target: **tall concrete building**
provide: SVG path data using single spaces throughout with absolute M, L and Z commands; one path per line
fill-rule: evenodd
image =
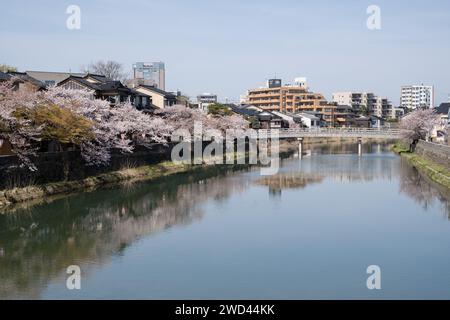
M 165 64 L 162 62 L 136 62 L 133 66 L 133 76 L 135 81 L 140 85 L 156 86 L 158 89 L 165 90 Z
M 351 107 L 355 112 L 359 112 L 364 111 L 371 115 L 373 115 L 384 118 L 395 118 L 395 113 L 391 102 L 387 98 L 383 98 L 379 97 L 373 93 L 369 92 L 336 92 L 332 94 L 332 100 L 339 105 L 346 105 Z
M 423 85 L 410 85 L 401 87 L 401 93 L 400 106 L 404 108 L 412 109 L 427 108 L 434 108 L 434 86 L 427 86 Z
M 307 87 L 305 78 L 297 78 L 292 85 L 283 85 L 280 79 L 270 79 L 267 83 L 267 87 L 248 90 L 246 103 L 259 108 L 265 111 L 278 111 L 284 113 L 288 113 L 309 112 L 322 115 L 321 116 L 328 126 L 345 126 L 350 125 L 351 111 L 351 107 L 345 106 L 339 106 L 336 103 L 328 102 L 322 94 L 310 91 Z

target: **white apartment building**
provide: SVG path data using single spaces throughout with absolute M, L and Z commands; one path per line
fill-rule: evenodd
M 427 108 L 434 108 L 434 86 L 427 86 L 423 85 L 410 85 L 401 87 L 401 96 L 400 103 L 401 107 L 410 109 Z
M 375 103 L 370 111 L 373 115 L 386 119 L 389 118 L 395 118 L 395 112 L 390 101 L 386 98 L 377 97 Z
M 355 111 L 359 111 L 366 110 L 369 114 L 385 118 L 391 118 L 395 116 L 391 102 L 387 98 L 383 98 L 379 97 L 373 93 L 369 92 L 355 92 L 348 91 L 344 92 L 337 92 L 332 94 L 332 101 L 337 103 L 339 105 L 343 105 L 350 106 Z

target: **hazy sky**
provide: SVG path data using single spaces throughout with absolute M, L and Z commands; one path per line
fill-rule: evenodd
M 371 0 L 335 1 L 241 0 L 203 1 L 105 0 L 91 1 L 16 0 L 2 1 L 0 15 L 0 62 L 16 66 L 21 70 L 78 71 L 81 65 L 100 59 L 109 59 L 121 62 L 130 70 L 134 61 L 164 61 L 166 65 L 166 89 L 180 90 L 191 96 L 204 92 L 218 93 L 221 99 L 236 99 L 248 89 L 262 86 L 267 79 L 275 75 L 287 82 L 298 76 L 307 77 L 310 88 L 330 98 L 333 91 L 366 90 L 388 97 L 397 105 L 399 100 L 400 86 L 406 84 L 435 84 L 437 103 L 446 100 L 450 91 L 450 0 L 418 1 L 387 1 Z M 66 9 L 71 3 L 81 7 L 81 30 L 67 30 L 66 25 Z M 367 7 L 374 4 L 381 8 L 381 30 L 370 30 L 366 27 Z

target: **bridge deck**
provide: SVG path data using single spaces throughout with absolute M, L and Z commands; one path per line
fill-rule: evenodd
M 262 129 L 258 130 L 259 134 L 270 137 L 279 136 L 279 138 L 294 138 L 317 137 L 336 137 L 375 138 L 388 138 L 397 139 L 401 137 L 402 130 L 397 129 L 371 128 L 326 128 L 304 129 L 288 129 Z

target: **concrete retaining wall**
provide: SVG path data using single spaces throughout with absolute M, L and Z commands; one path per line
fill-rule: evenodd
M 100 174 L 132 167 L 153 164 L 163 161 L 169 160 L 171 149 L 166 147 L 157 145 L 150 150 L 142 150 L 129 154 L 113 153 L 109 166 L 86 166 L 79 151 L 58 152 L 50 153 L 40 153 L 34 162 L 39 170 L 32 172 L 25 168 L 18 167 L 18 159 L 14 156 L 0 156 L 0 190 L 31 185 L 37 185 L 52 182 L 82 180 L 83 179 Z
M 450 146 L 423 141 L 419 141 L 416 147 L 415 152 L 416 153 L 431 161 L 441 165 L 450 170 Z
M 82 180 L 86 178 L 110 172 L 136 167 L 155 164 L 165 161 L 171 160 L 171 154 L 173 145 L 155 145 L 150 149 L 143 148 L 135 150 L 132 154 L 112 153 L 111 159 L 108 166 L 86 166 L 84 161 L 79 151 L 75 151 L 44 153 L 39 153 L 37 157 L 33 162 L 39 170 L 32 172 L 27 169 L 19 167 L 19 162 L 16 156 L 0 156 L 0 190 L 10 189 L 38 185 L 55 182 L 62 182 Z M 202 147 L 203 149 L 210 143 L 204 142 Z M 194 147 L 192 146 L 191 151 L 194 155 Z

